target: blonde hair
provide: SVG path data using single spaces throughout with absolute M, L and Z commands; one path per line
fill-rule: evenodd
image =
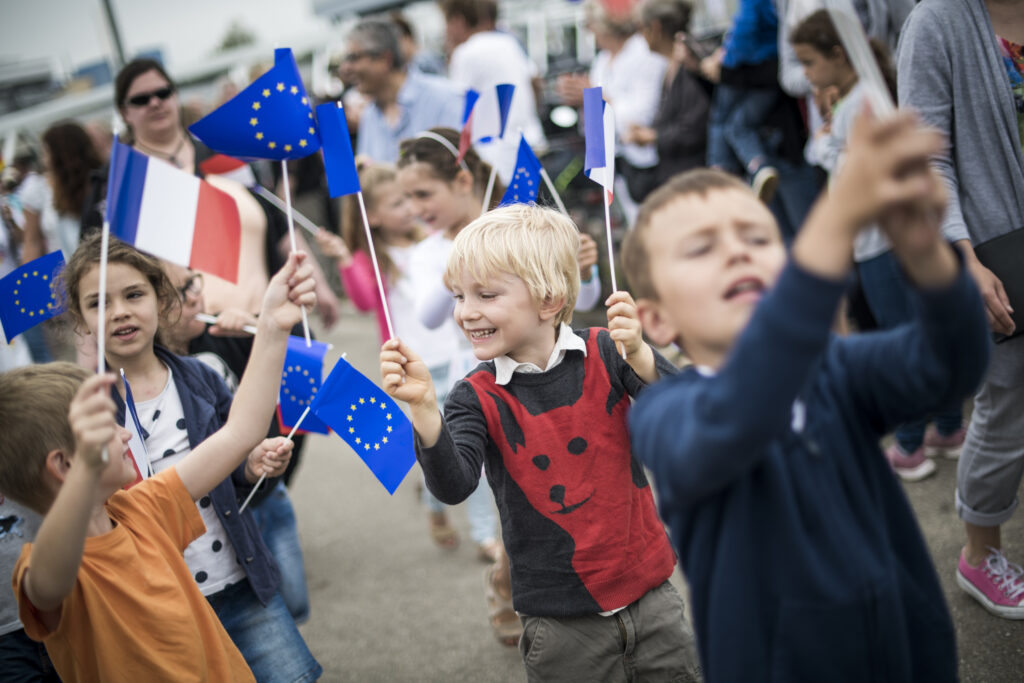
M 70 454 L 74 447 L 74 438 L 68 419 L 68 412 L 72 401 L 81 384 L 92 373 L 76 365 L 65 361 L 23 367 L 0 374 L 0 433 L 4 434 L 0 442 L 0 492 L 38 512 L 45 513 L 52 502 L 52 496 L 41 480 L 47 454 L 54 450 L 65 450 Z
M 572 221 L 557 211 L 533 205 L 515 204 L 485 213 L 467 226 L 456 236 L 444 276 L 444 283 L 449 288 L 464 271 L 481 284 L 502 273 L 515 275 L 524 281 L 534 301 L 539 303 L 564 297 L 564 304 L 555 318 L 554 325 L 570 321 L 580 286 L 580 277 L 577 256 L 580 242 L 578 230 Z

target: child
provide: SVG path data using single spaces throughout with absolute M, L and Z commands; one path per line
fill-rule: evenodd
M 820 10 L 810 15 L 794 28 L 790 40 L 812 86 L 819 92 L 832 88 L 839 96 L 826 131 L 813 143 L 817 156 L 831 176 L 838 171 L 854 115 L 864 106 L 865 90 L 847 57 L 836 30 L 826 10 Z M 854 243 L 854 258 L 862 288 L 872 314 L 881 329 L 889 329 L 911 321 L 913 317 L 912 299 L 903 282 L 900 267 L 885 237 L 876 225 L 859 233 Z M 905 481 L 919 481 L 935 472 L 937 466 L 925 456 L 941 453 L 952 458 L 957 457 L 966 435 L 962 422 L 961 405 L 947 406 L 935 416 L 936 430 L 926 431 L 928 417 L 898 425 L 893 443 L 884 451 L 895 472 Z M 890 90 L 895 94 L 895 82 L 885 47 L 877 41 L 871 41 L 873 52 Z
M 24 545 L 14 575 L 14 588 L 27 634 L 44 642 L 63 681 L 168 680 L 253 681 L 253 675 L 208 602 L 204 599 L 181 553 L 205 528 L 193 501 L 201 500 L 243 461 L 252 473 L 273 475 L 283 468 L 291 446 L 282 439 L 261 442 L 272 413 L 289 329 L 301 318 L 298 306 L 315 303 L 309 269 L 296 254 L 270 283 L 263 304 L 259 330 L 250 363 L 226 423 L 173 466 L 124 492 L 120 488 L 136 479 L 131 455 L 125 447 L 130 435 L 116 424 L 116 408 L 109 395 L 116 382 L 114 374 L 90 377 L 88 371 L 64 362 L 26 367 L 0 376 L 0 490 L 45 516 L 34 542 Z M 142 316 L 143 307 L 156 314 L 156 294 L 148 280 L 139 273 L 127 296 L 116 286 L 111 287 L 107 311 L 113 321 L 132 314 L 137 328 L 129 333 L 119 325 L 114 328 L 115 355 L 126 346 L 138 345 L 150 321 Z M 79 285 L 87 322 L 96 322 L 96 273 L 90 270 Z M 110 282 L 116 285 L 123 263 L 111 263 Z
M 698 641 L 706 680 L 951 681 L 958 677 L 954 630 L 927 548 L 903 492 L 877 445 L 890 426 L 965 397 L 982 377 L 988 353 L 985 321 L 976 289 L 937 227 L 944 200 L 943 184 L 927 168 L 928 157 L 942 149 L 941 137 L 918 126 L 914 116 L 902 114 L 880 122 L 863 115 L 854 125 L 845 166 L 796 239 L 789 263 L 774 219 L 745 186 L 716 172 L 698 171 L 678 177 L 649 198 L 624 252 L 624 264 L 636 291 L 645 332 L 655 344 L 680 343 L 696 366 L 643 392 L 635 404 L 630 423 L 634 452 L 653 471 L 663 517 L 669 525 L 691 589 Z M 914 289 L 916 321 L 896 330 L 838 338 L 829 334 L 859 228 L 879 218 Z
M 631 297 L 622 291 L 608 298 L 609 329 L 571 330 L 567 325 L 580 284 L 576 260 L 579 236 L 571 220 L 551 210 L 515 204 L 483 215 L 456 236 L 443 279 L 456 299 L 455 319 L 483 363 L 450 391 L 442 419 L 428 368 L 406 343 L 394 338 L 381 348 L 381 369 L 385 391 L 409 404 L 417 440 L 417 455 L 431 490 L 444 502 L 457 503 L 476 487 L 483 466 L 500 510 L 504 543 L 511 562 L 512 600 L 524 623 L 520 644 L 529 680 L 606 680 L 623 672 L 640 679 L 697 680 L 698 674 L 681 598 L 668 581 L 675 562 L 642 468 L 630 454 L 625 421 L 631 399 L 649 382 L 675 369 L 642 341 Z
M 110 239 L 107 286 L 106 366 L 123 371 L 130 382 L 150 461 L 157 472 L 176 464 L 225 423 L 233 399 L 221 378 L 199 360 L 177 356 L 160 344 L 160 328 L 177 318 L 182 301 L 157 260 L 116 239 Z M 240 514 L 237 505 L 260 476 L 241 465 L 197 503 L 207 532 L 185 551 L 185 558 L 197 583 L 259 680 L 295 681 L 320 670 L 297 629 L 278 590 L 281 575 L 250 511 Z M 68 311 L 78 327 L 96 333 L 101 234 L 94 234 L 82 242 L 62 273 Z M 111 395 L 117 407 L 119 424 L 124 424 L 123 386 L 119 380 Z M 261 427 L 265 435 L 270 418 L 269 414 Z

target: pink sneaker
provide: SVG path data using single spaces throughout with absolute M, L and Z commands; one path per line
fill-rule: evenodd
M 885 451 L 885 455 L 895 473 L 904 481 L 915 482 L 925 479 L 936 471 L 935 463 L 924 456 L 923 446 L 910 454 L 904 452 L 898 443 L 894 442 Z
M 997 549 L 989 548 L 990 553 L 978 567 L 970 567 L 962 553 L 959 560 L 957 575 L 957 582 L 961 589 L 976 599 L 987 611 L 1002 618 L 1019 620 L 1024 618 L 1024 581 L 1022 577 L 1024 570 L 1018 565 L 1008 562 L 1004 555 Z
M 923 442 L 925 456 L 932 457 L 943 456 L 948 459 L 958 459 L 960 455 L 966 436 L 966 427 L 961 427 L 951 435 L 945 436 L 940 434 L 934 424 L 930 424 L 926 431 Z

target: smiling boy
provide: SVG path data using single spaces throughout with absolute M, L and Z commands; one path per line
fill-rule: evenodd
M 646 333 L 655 344 L 680 344 L 696 365 L 652 387 L 639 397 L 629 418 L 634 453 L 652 472 L 661 507 L 690 585 L 701 657 L 707 681 L 952 681 L 958 675 L 953 627 L 933 565 L 906 498 L 878 446 L 879 438 L 900 421 L 964 399 L 983 376 L 988 347 L 985 320 L 976 288 L 938 229 L 945 198 L 941 182 L 927 168 L 927 159 L 943 146 L 939 135 L 921 128 L 914 117 L 904 114 L 880 122 L 863 115 L 854 125 L 845 166 L 798 236 L 789 260 L 772 216 L 740 182 L 717 172 L 699 171 L 677 177 L 647 199 L 622 254 Z M 914 325 L 837 339 L 829 333 L 851 264 L 853 239 L 862 227 L 879 218 L 916 294 Z
M 442 419 L 427 369 L 415 353 L 399 340 L 391 340 L 381 348 L 383 386 L 392 396 L 409 403 L 417 440 L 417 454 L 431 491 L 445 503 L 458 503 L 474 490 L 483 466 L 499 507 L 504 541 L 511 563 L 513 603 L 525 626 L 520 645 L 529 680 L 698 680 L 692 635 L 684 621 L 682 599 L 668 581 L 675 561 L 643 470 L 630 453 L 626 423 L 631 398 L 659 376 L 675 369 L 643 342 L 632 298 L 619 292 L 608 299 L 609 330 L 591 328 L 574 332 L 567 326 L 579 287 L 578 232 L 570 220 L 551 210 L 518 204 L 487 213 L 462 230 L 456 238 L 444 278 L 456 301 L 455 318 L 483 363 L 450 391 Z

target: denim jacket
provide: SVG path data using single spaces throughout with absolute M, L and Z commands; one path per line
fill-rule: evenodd
M 280 583 L 279 569 L 264 542 L 251 512 L 239 513 L 239 501 L 236 489 L 251 489 L 251 485 L 245 479 L 243 462 L 233 473 L 214 488 L 209 495 L 217 515 L 225 529 L 254 592 L 264 606 L 272 598 Z M 179 356 L 156 344 L 154 349 L 158 359 L 170 368 L 182 404 L 190 448 L 194 448 L 226 422 L 232 398 L 222 379 L 211 369 L 196 359 Z M 119 424 L 124 424 L 125 405 L 116 388 L 112 388 L 112 396 L 117 407 Z

